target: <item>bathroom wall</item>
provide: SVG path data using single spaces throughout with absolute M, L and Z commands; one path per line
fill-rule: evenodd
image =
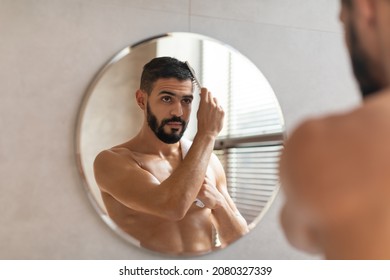
M 360 102 L 350 68 L 347 53 L 344 47 L 342 31 L 337 18 L 339 2 L 334 0 L 161 0 L 0 0 L 0 212 L 0 259 L 159 259 L 163 256 L 141 250 L 128 244 L 110 230 L 95 212 L 85 192 L 77 169 L 74 148 L 75 127 L 79 106 L 88 85 L 100 68 L 118 51 L 128 45 L 158 34 L 175 31 L 195 32 L 221 40 L 234 47 L 254 62 L 267 77 L 279 99 L 285 117 L 288 134 L 304 118 L 348 109 Z M 225 250 L 201 257 L 199 259 L 309 259 L 318 257 L 298 252 L 288 245 L 279 226 L 278 216 L 283 198 L 281 193 L 257 228 Z

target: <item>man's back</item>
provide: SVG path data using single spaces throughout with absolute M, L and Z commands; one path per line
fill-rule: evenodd
M 390 258 L 382 254 L 390 251 L 390 244 L 387 240 L 390 233 L 390 188 L 390 115 L 390 92 L 382 92 L 371 98 L 367 98 L 363 106 L 349 113 L 307 122 L 297 129 L 287 144 L 285 152 L 281 160 L 281 176 L 286 193 L 292 199 L 288 202 L 308 210 L 310 217 L 307 224 L 317 241 L 317 246 L 322 247 L 328 258 Z M 386 246 L 389 250 L 383 250 Z M 286 209 L 292 206 L 288 205 Z

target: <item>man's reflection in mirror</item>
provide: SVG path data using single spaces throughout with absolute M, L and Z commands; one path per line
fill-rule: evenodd
M 228 193 L 226 179 L 222 165 L 213 153 L 215 140 L 223 125 L 224 112 L 217 99 L 205 88 L 201 88 L 199 108 L 197 112 L 198 126 L 193 142 L 182 138 L 188 124 L 194 96 L 193 78 L 185 63 L 170 57 L 160 57 L 153 59 L 145 65 L 142 73 L 140 87 L 136 92 L 136 102 L 144 114 L 143 124 L 138 134 L 127 142 L 101 152 L 96 158 L 94 164 L 95 177 L 98 184 L 109 215 L 123 230 L 138 240 L 141 246 L 155 251 L 173 254 L 199 254 L 223 247 L 245 234 L 248 230 L 246 222 L 237 209 Z

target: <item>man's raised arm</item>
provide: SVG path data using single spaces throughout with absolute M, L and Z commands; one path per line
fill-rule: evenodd
M 183 160 L 167 179 L 161 182 L 153 175 L 128 158 L 112 151 L 105 151 L 99 154 L 96 159 L 94 165 L 95 176 L 101 191 L 108 193 L 123 204 L 132 209 L 149 214 L 172 220 L 179 220 L 183 218 L 195 200 L 202 185 L 214 146 L 215 140 L 223 125 L 224 112 L 215 99 L 207 89 L 203 88 L 200 95 L 201 97 L 197 115 L 198 121 L 198 130 L 191 147 Z

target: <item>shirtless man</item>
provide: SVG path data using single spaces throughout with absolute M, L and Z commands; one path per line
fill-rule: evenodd
M 354 110 L 345 113 L 307 121 L 298 127 L 287 142 L 280 163 L 280 176 L 286 199 L 281 217 L 286 236 L 293 246 L 308 252 L 317 252 L 329 259 L 390 259 L 390 91 L 389 87 L 390 77 L 390 0 L 343 0 L 340 17 L 344 27 L 346 43 L 350 54 L 354 73 L 360 86 L 363 97 L 363 104 Z
M 198 254 L 208 252 L 216 248 L 216 232 L 222 247 L 237 239 L 248 231 L 246 222 L 237 209 L 227 191 L 226 180 L 223 168 L 216 156 L 212 153 L 216 137 L 222 128 L 224 113 L 218 102 L 206 88 L 201 88 L 199 109 L 197 113 L 198 127 L 193 143 L 181 138 L 187 126 L 192 108 L 193 92 L 192 76 L 185 63 L 168 57 L 154 59 L 144 66 L 140 88 L 136 93 L 136 102 L 144 112 L 144 123 L 138 134 L 129 141 L 102 152 L 96 158 L 94 164 L 95 177 L 101 191 L 109 216 L 127 233 L 139 240 L 141 246 L 155 251 L 173 254 Z

